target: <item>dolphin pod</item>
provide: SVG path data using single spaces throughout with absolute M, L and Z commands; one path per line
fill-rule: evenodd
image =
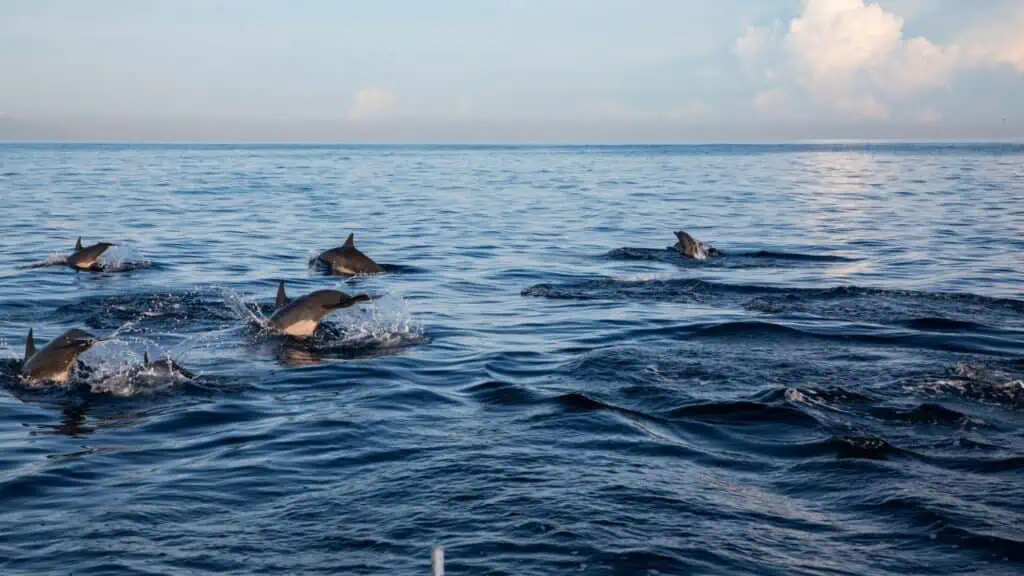
M 323 319 L 333 312 L 373 298 L 365 293 L 351 295 L 332 289 L 317 290 L 293 300 L 287 297 L 284 281 L 280 281 L 275 300 L 274 311 L 268 321 L 269 327 L 276 332 L 291 337 L 302 339 L 312 337 Z M 64 384 L 71 378 L 79 355 L 103 340 L 79 329 L 71 329 L 51 341 L 41 349 L 36 349 L 33 332 L 30 328 L 26 341 L 21 373 L 25 379 L 35 382 L 46 381 Z M 383 273 L 383 268 L 355 247 L 354 233 L 350 233 L 343 245 L 320 253 L 315 260 L 327 266 L 333 274 L 351 276 Z M 103 271 L 103 265 L 98 258 L 115 243 L 101 242 L 85 247 L 79 236 L 73 252 L 65 261 L 77 271 Z M 675 246 L 682 257 L 699 260 L 721 255 L 721 251 L 695 239 L 685 231 L 676 231 L 678 241 Z M 148 353 L 144 353 L 143 367 L 158 375 L 169 376 L 178 375 L 193 379 L 194 374 L 169 359 L 150 362 Z

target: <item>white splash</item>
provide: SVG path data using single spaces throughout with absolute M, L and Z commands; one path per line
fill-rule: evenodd
M 340 315 L 336 322 L 342 330 L 343 334 L 341 339 L 332 344 L 347 345 L 373 345 L 385 348 L 402 346 L 425 338 L 422 324 L 413 318 L 404 299 L 387 291 L 384 296 L 375 299 L 365 306 L 348 314 Z
M 268 326 L 268 319 L 260 310 L 255 297 L 251 296 L 243 296 L 234 291 L 229 288 L 223 287 L 217 287 L 214 289 L 220 293 L 228 307 L 232 309 L 239 318 L 245 322 L 255 323 L 265 327 Z
M 626 276 L 614 276 L 613 279 L 618 282 L 625 283 L 646 283 L 650 282 L 668 280 L 674 278 L 673 274 L 661 272 L 657 272 L 655 273 L 645 273 Z

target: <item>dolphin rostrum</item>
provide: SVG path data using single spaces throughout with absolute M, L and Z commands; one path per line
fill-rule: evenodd
M 67 264 L 78 270 L 100 270 L 102 268 L 98 261 L 99 257 L 110 247 L 116 245 L 112 243 L 100 242 L 87 247 L 83 247 L 81 237 L 79 237 L 73 254 L 67 258 Z
M 383 272 L 382 268 L 370 258 L 357 249 L 354 244 L 354 233 L 350 233 L 345 243 L 340 247 L 325 251 L 317 256 L 317 260 L 329 266 L 334 274 L 351 276 L 362 274 L 374 274 Z
M 692 259 L 703 260 L 710 256 L 716 256 L 721 254 L 720 251 L 697 240 L 684 231 L 674 232 L 678 239 L 677 246 L 681 255 Z
M 37 351 L 35 346 L 32 328 L 27 335 L 25 350 L 25 360 L 22 367 L 22 374 L 32 380 L 43 380 L 61 383 L 67 382 L 79 355 L 101 340 L 84 331 L 77 329 L 72 329 L 52 340 L 44 347 Z
M 143 360 L 145 369 L 151 371 L 157 375 L 168 377 L 179 375 L 189 379 L 193 379 L 195 374 L 183 368 L 172 360 L 168 359 L 158 360 L 152 363 L 148 356 L 148 352 L 144 351 L 144 356 Z
M 311 337 L 322 319 L 335 310 L 351 306 L 360 301 L 367 301 L 371 299 L 368 294 L 359 294 L 351 296 L 336 290 L 318 290 L 294 300 L 289 300 L 285 293 L 284 282 L 280 281 L 275 304 L 279 307 L 270 318 L 269 323 L 272 328 L 287 335 L 299 337 Z

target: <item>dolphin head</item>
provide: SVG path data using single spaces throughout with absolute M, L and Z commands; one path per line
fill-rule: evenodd
M 308 295 L 308 302 L 310 306 L 319 307 L 326 314 L 334 310 L 351 306 L 360 301 L 370 300 L 369 296 L 365 294 L 359 294 L 354 296 L 350 296 L 342 292 L 335 290 L 319 290 Z
M 79 355 L 101 340 L 85 331 L 78 329 L 71 329 L 51 341 L 40 350 L 36 351 L 31 331 L 26 344 L 26 358 L 22 368 L 22 372 L 34 379 L 59 381 L 66 381 Z
M 678 231 L 674 233 L 678 239 L 678 247 L 681 255 L 689 258 L 701 260 L 705 259 L 707 255 L 702 244 L 696 240 L 685 231 Z
M 76 349 L 80 352 L 87 350 L 100 340 L 100 339 L 80 329 L 71 329 L 60 336 L 55 342 L 56 346 L 63 348 L 67 348 Z

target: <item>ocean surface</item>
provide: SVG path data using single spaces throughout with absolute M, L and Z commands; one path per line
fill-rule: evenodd
M 1020 574 L 1024 569 L 1024 144 L 837 144 L 596 147 L 2 144 L 0 156 L 0 574 L 428 574 L 432 546 L 444 547 L 447 574 Z M 376 299 L 333 313 L 312 342 L 300 344 L 266 332 L 279 280 L 293 297 L 325 287 Z M 73 326 L 108 339 L 82 355 L 76 378 L 65 387 L 38 388 L 18 377 L 29 328 L 40 346 Z M 387 268 L 383 275 L 350 279 L 327 275 L 309 260 L 354 233 L 358 248 Z M 102 272 L 77 272 L 61 264 L 81 235 L 84 244 L 113 241 Z M 143 353 L 173 360 L 199 375 L 194 379 L 139 377 Z M 725 253 L 703 261 L 684 260 L 671 248 L 680 229 Z

